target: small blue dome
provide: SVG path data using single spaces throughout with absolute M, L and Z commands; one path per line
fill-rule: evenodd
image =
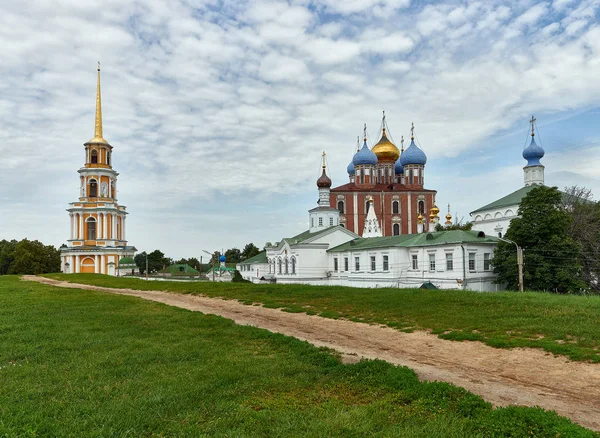
M 541 165 L 540 160 L 545 154 L 543 148 L 536 143 L 534 137 L 532 137 L 532 140 L 529 146 L 524 149 L 522 154 L 523 158 L 527 160 L 527 166 Z
M 403 175 L 404 173 L 404 169 L 401 162 L 402 156 L 402 154 L 395 163 L 395 174 L 398 175 Z
M 226 260 L 226 259 L 225 255 L 221 255 L 219 258 L 220 263 L 221 262 L 225 262 Z
M 402 166 L 411 165 L 425 165 L 427 161 L 427 158 L 424 152 L 415 144 L 413 138 L 409 147 L 401 154 L 400 161 Z
M 353 166 L 364 165 L 376 165 L 378 160 L 376 155 L 368 147 L 365 139 L 363 146 L 360 151 L 356 153 L 353 159 Z
M 349 175 L 355 175 L 355 170 L 354 165 L 352 160 L 349 165 L 347 167 L 347 171 Z

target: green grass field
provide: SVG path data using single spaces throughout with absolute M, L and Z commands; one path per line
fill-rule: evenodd
M 58 288 L 22 281 L 13 276 L 2 276 L 0 282 L 0 437 L 91 436 L 344 436 L 474 437 L 505 436 L 592 437 L 598 435 L 542 409 L 513 407 L 494 410 L 479 397 L 446 383 L 421 383 L 411 370 L 378 361 L 364 361 L 346 366 L 331 352 L 315 348 L 304 342 L 256 328 L 237 326 L 228 320 L 129 297 L 97 292 Z
M 456 340 L 479 340 L 491 346 L 504 348 L 521 347 L 541 348 L 551 353 L 565 355 L 574 360 L 600 362 L 600 296 L 577 296 L 530 292 L 526 293 L 506 292 L 496 293 L 411 289 L 366 289 L 342 287 L 318 287 L 299 285 L 255 285 L 244 283 L 214 283 L 202 282 L 192 283 L 151 281 L 84 274 L 52 274 L 47 277 L 74 282 L 111 287 L 150 290 L 166 290 L 179 293 L 203 294 L 208 296 L 239 300 L 247 304 L 258 303 L 271 308 L 281 308 L 289 312 L 304 312 L 330 318 L 344 318 L 356 321 L 383 324 L 401 330 L 427 329 L 445 339 Z

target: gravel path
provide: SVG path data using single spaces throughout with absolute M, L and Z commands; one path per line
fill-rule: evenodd
M 23 276 L 23 279 L 60 287 L 93 290 L 137 297 L 202 313 L 220 315 L 242 325 L 255 326 L 310 342 L 314 345 L 332 348 L 342 353 L 345 361 L 357 360 L 361 358 L 380 359 L 415 370 L 421 379 L 444 381 L 465 388 L 497 406 L 515 405 L 536 406 L 555 411 L 590 429 L 600 431 L 600 364 L 576 362 L 536 349 L 522 348 L 508 349 L 496 349 L 479 342 L 460 342 L 444 340 L 426 332 L 405 333 L 386 327 L 342 320 L 335 320 L 298 313 L 289 313 L 276 309 L 245 305 L 236 301 L 159 291 L 146 291 L 110 288 L 71 283 L 33 276 Z

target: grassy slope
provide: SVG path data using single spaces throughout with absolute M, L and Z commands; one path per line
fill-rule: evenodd
M 334 356 L 295 339 L 254 328 L 237 326 L 227 320 L 128 297 L 85 291 L 54 288 L 5 276 L 0 279 L 0 436 L 299 436 L 470 436 L 559 436 L 580 437 L 597 435 L 549 412 L 538 409 L 512 407 L 494 410 L 477 396 L 445 383 L 420 383 L 411 370 L 378 361 L 365 361 L 352 365 L 344 365 Z
M 68 281 L 112 287 L 154 290 L 166 290 L 182 293 L 202 294 L 240 300 L 248 304 L 261 303 L 267 307 L 280 308 L 292 312 L 304 312 L 332 318 L 346 318 L 358 321 L 383 324 L 403 330 L 428 329 L 446 339 L 459 340 L 480 340 L 491 346 L 504 348 L 519 347 L 542 348 L 552 353 L 565 355 L 574 360 L 600 362 L 600 297 L 570 296 L 541 293 L 516 293 L 512 292 L 484 293 L 465 291 L 433 291 L 414 289 L 367 289 L 343 287 L 318 287 L 299 285 L 262 285 L 202 282 L 198 283 L 160 282 L 84 274 L 53 274 L 47 276 Z

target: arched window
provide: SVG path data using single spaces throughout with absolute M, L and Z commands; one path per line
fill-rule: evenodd
M 413 184 L 413 169 L 410 169 L 409 172 L 409 177 L 408 184 Z
M 418 201 L 418 212 L 423 215 L 425 212 L 425 205 L 424 201 L 420 200 L 422 201 Z
M 98 162 L 98 154 L 97 150 L 92 150 L 91 153 L 91 163 L 93 164 L 97 164 Z
M 97 191 L 98 189 L 96 180 L 92 179 L 89 184 L 90 185 L 89 196 L 92 197 L 97 197 Z
M 397 201 L 393 201 L 392 204 L 392 213 L 394 214 L 398 214 L 399 212 L 399 202 Z
M 367 199 L 367 201 L 365 201 L 365 213 L 367 214 L 369 211 L 370 207 L 370 203 Z
M 96 220 L 92 217 L 91 217 L 86 220 L 87 226 L 87 240 L 96 240 Z
M 285 259 L 285 273 L 286 275 L 289 274 L 289 262 L 287 256 Z
M 502 238 L 502 233 L 500 232 L 498 232 L 498 237 L 501 238 Z
M 280 257 L 278 260 L 278 273 L 281 274 L 282 274 L 282 260 Z
M 292 257 L 291 260 L 291 272 L 292 274 L 296 274 L 296 261 L 295 257 Z
M 345 214 L 345 208 L 344 201 L 339 200 L 337 206 L 338 206 L 338 210 L 340 214 Z
M 111 166 L 111 152 L 109 151 L 107 151 L 107 165 Z
M 396 223 L 397 224 L 393 224 L 393 235 L 400 235 L 400 224 Z

